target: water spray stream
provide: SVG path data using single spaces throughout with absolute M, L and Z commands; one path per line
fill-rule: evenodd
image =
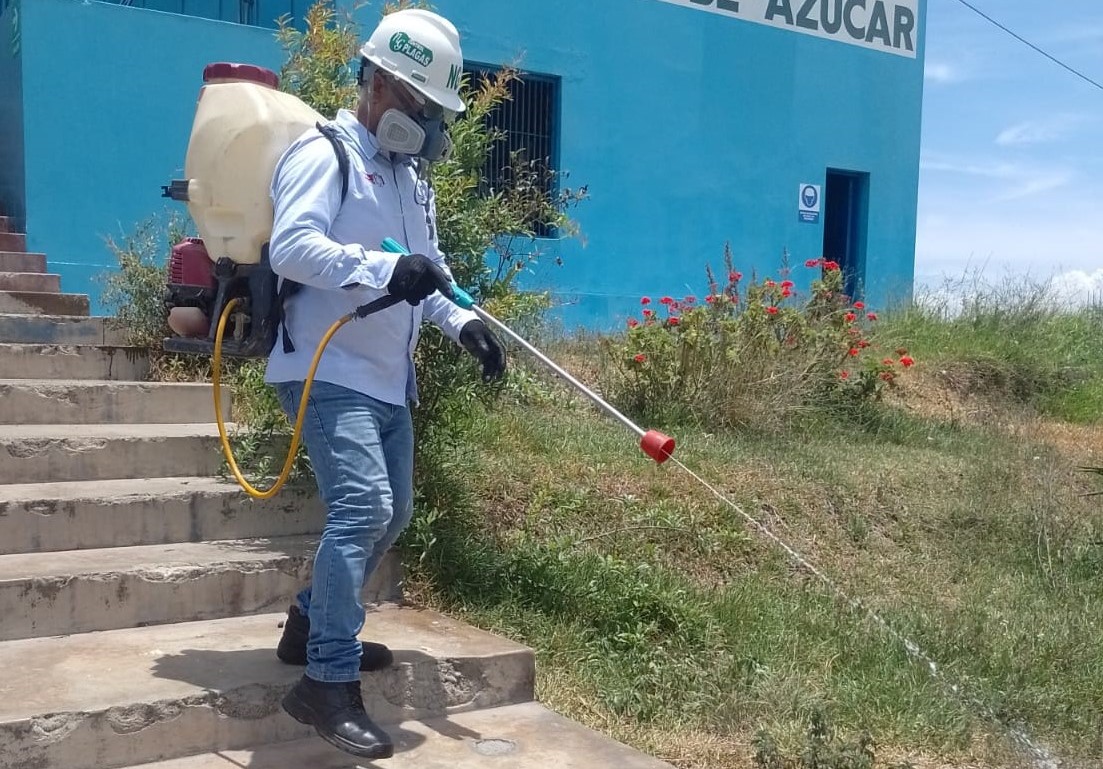
M 938 663 L 916 643 L 892 627 L 886 620 L 860 600 L 849 595 L 825 573 L 759 521 L 747 513 L 738 505 L 676 458 L 671 457 L 672 462 L 706 488 L 719 500 L 737 512 L 743 519 L 786 553 L 792 562 L 816 576 L 837 596 L 841 598 L 852 608 L 860 612 L 905 649 L 909 657 L 925 667 L 933 679 L 942 685 L 962 704 L 975 713 L 979 713 L 1006 733 L 1019 751 L 1026 755 L 1034 769 L 1059 769 L 1063 763 L 1050 750 L 1028 734 L 1024 729 L 1004 723 L 991 707 L 966 691 L 939 667 Z

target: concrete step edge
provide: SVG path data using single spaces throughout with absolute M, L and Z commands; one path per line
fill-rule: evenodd
M 98 769 L 303 738 L 314 733 L 282 712 L 278 702 L 304 671 L 281 663 L 274 656 L 282 613 L 13 642 L 0 645 L 10 669 L 28 672 L 11 680 L 0 708 L 0 741 L 13 765 Z M 536 663 L 531 649 L 465 625 L 429 610 L 392 606 L 368 613 L 362 637 L 387 644 L 396 655 L 393 668 L 364 676 L 365 703 L 374 718 L 385 725 L 531 701 Z
M 673 765 L 638 751 L 554 712 L 536 701 L 458 713 L 444 718 L 404 721 L 388 730 L 395 742 L 395 756 L 385 762 L 388 769 L 485 769 L 489 766 L 517 769 L 671 769 Z M 243 750 L 229 750 L 134 766 L 127 769 L 288 769 L 293 766 L 314 769 L 349 769 L 366 764 L 336 750 L 315 736 L 305 739 L 270 745 L 259 745 Z
M 215 619 L 274 611 L 287 605 L 295 593 L 309 583 L 318 537 L 299 535 L 223 541 L 192 542 L 52 552 L 0 555 L 0 641 L 4 641 Z M 367 604 L 401 599 L 401 562 L 393 550 L 386 555 L 364 589 L 363 599 Z
M 59 481 L 55 482 L 11 484 L 0 484 L 0 503 L 17 504 L 37 503 L 45 501 L 61 503 L 73 501 L 103 502 L 133 499 L 162 499 L 168 497 L 192 496 L 197 494 L 216 495 L 244 493 L 234 481 L 215 477 L 183 476 L 179 477 L 140 479 L 112 479 L 76 482 Z
M 128 424 L 100 424 L 0 425 L 0 443 L 16 440 L 57 440 L 108 439 L 148 439 L 152 440 L 177 437 L 218 437 L 218 428 L 216 422 L 204 423 L 150 423 Z M 226 423 L 227 430 L 231 433 L 237 429 L 236 423 Z
M 277 496 L 266 500 L 251 499 L 234 481 L 213 477 L 180 477 L 33 483 L 0 485 L 0 555 L 57 552 L 206 541 L 318 535 L 325 519 L 324 507 L 312 485 L 285 487 Z

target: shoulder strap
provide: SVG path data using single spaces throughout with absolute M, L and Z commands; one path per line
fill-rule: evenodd
M 331 144 L 335 154 L 342 183 L 341 194 L 342 203 L 346 199 L 349 185 L 350 163 L 347 152 L 340 139 L 335 128 L 331 125 L 319 123 L 315 124 L 317 129 Z
M 333 148 L 336 158 L 341 179 L 341 199 L 343 203 L 347 197 L 350 171 L 350 161 L 346 150 L 332 125 L 323 124 L 319 122 L 316 126 L 317 130 L 329 141 Z M 284 303 L 302 287 L 300 283 L 283 278 L 279 287 L 277 300 L 280 319 L 280 329 L 285 353 L 293 353 L 295 349 L 287 330 L 283 313 Z

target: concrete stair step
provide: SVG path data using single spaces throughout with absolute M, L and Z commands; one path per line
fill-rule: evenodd
M 42 380 L 0 379 L 0 424 L 69 424 L 210 423 L 215 417 L 212 385 L 205 383 L 113 382 L 49 379 Z M 230 389 L 224 387 L 220 392 L 221 413 L 224 420 L 230 420 Z
M 55 293 L 60 292 L 60 275 L 56 274 L 29 272 L 6 272 L 0 271 L 0 290 L 7 291 L 40 292 L 50 292 Z
M 394 757 L 384 762 L 387 769 L 483 769 L 498 767 L 508 769 L 673 769 L 671 765 L 630 748 L 551 711 L 536 702 L 523 703 L 464 712 L 441 718 L 405 721 L 389 729 L 396 748 Z M 267 769 L 361 769 L 367 766 L 376 766 L 339 751 L 316 737 L 284 743 L 265 744 L 246 750 L 228 750 L 146 764 L 131 769 Z
M 73 316 L 0 313 L 0 343 L 127 346 L 125 331 L 104 317 Z
M 274 655 L 283 613 L 249 617 L 12 642 L 0 645 L 0 657 L 7 668 L 33 674 L 8 676 L 0 706 L 0 740 L 7 766 L 101 769 L 304 738 L 314 733 L 281 711 L 279 701 L 303 670 L 281 664 Z M 368 613 L 363 637 L 388 644 L 394 651 L 396 662 L 391 669 L 364 676 L 365 707 L 383 724 L 436 717 L 530 701 L 533 695 L 534 659 L 531 650 L 423 609 L 388 608 Z M 316 764 L 291 762 L 278 765 L 300 769 Z
M 13 378 L 40 379 L 76 379 L 122 381 L 143 381 L 149 372 L 149 357 L 144 351 L 131 347 L 70 345 L 0 344 L 0 371 Z
M 0 641 L 218 618 L 282 610 L 309 580 L 317 541 L 313 536 L 303 536 L 68 551 L 52 553 L 13 554 L 0 556 Z M 365 586 L 365 600 L 370 603 L 400 600 L 400 563 L 392 552 Z
M 15 251 L 0 251 L 0 272 L 45 273 L 47 268 L 47 260 L 45 253 L 31 253 Z M 0 232 L 5 231 L 0 228 Z
M 0 251 L 26 252 L 26 235 L 22 233 L 0 232 Z
M 27 291 L 0 291 L 0 313 L 36 315 L 46 315 L 87 316 L 90 310 L 90 304 L 88 295 Z
M 187 477 L 0 485 L 0 554 L 28 553 L 264 537 L 278 537 L 319 533 L 325 520 L 325 511 L 314 490 L 286 488 L 270 500 L 256 500 L 247 496 L 236 483 L 213 478 Z
M 222 463 L 216 424 L 135 424 L 131 425 L 0 425 L 0 483 L 28 483 L 217 475 Z

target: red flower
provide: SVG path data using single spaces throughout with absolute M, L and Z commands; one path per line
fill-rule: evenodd
M 863 349 L 869 347 L 871 343 L 867 340 L 863 339 L 858 342 L 858 346 Z
M 780 284 L 783 289 L 789 289 L 793 288 L 795 284 L 790 280 L 785 280 Z
M 712 295 L 710 295 L 705 298 L 706 303 L 712 304 L 715 300 L 716 302 L 716 296 Z
M 628 328 L 634 328 L 638 327 L 639 323 L 635 318 L 630 318 L 627 322 Z
M 808 268 L 813 268 L 818 266 L 822 263 L 823 259 L 810 259 L 805 261 L 805 266 Z
M 674 301 L 670 296 L 664 296 L 659 300 L 661 304 L 666 305 L 671 305 Z
M 643 354 L 636 354 L 633 359 L 637 363 L 642 363 L 646 361 L 646 356 Z
M 878 318 L 877 314 L 873 312 L 869 312 L 866 316 L 868 320 L 872 321 L 876 321 Z
M 909 356 L 905 355 L 900 358 L 900 362 L 903 367 L 907 368 L 911 367 L 915 363 L 914 359 Z
M 844 381 L 848 380 L 849 376 L 849 372 L 845 371 L 840 371 L 838 376 L 840 380 Z
M 851 357 L 857 357 L 860 353 L 860 349 L 851 347 L 848 351 L 848 355 Z
M 839 270 L 840 268 L 839 264 L 834 261 L 824 261 L 823 264 L 825 270 L 832 271 Z
M 788 288 L 784 288 L 781 293 L 782 298 L 787 298 L 792 296 L 793 292 Z
M 670 326 L 678 326 L 680 322 L 679 318 L 675 317 L 671 317 L 668 322 Z
M 728 278 L 730 283 L 735 283 L 739 282 L 742 278 L 742 273 L 735 271 L 731 271 L 733 272 L 729 272 Z
M 853 307 L 858 310 L 861 310 L 865 308 L 865 307 L 864 303 L 860 301 L 857 301 L 853 303 Z
M 681 309 L 681 304 L 676 301 L 672 301 L 669 305 L 670 312 L 677 311 Z
M 772 288 L 777 284 L 772 279 L 768 279 L 766 280 L 765 280 L 763 285 L 768 288 Z
M 847 322 L 854 322 L 857 318 L 856 314 L 852 312 L 848 312 L 844 317 Z
M 697 300 L 695 296 L 689 295 L 684 298 L 684 303 L 688 305 L 694 304 Z
M 653 317 L 654 313 L 652 310 L 646 309 L 642 311 L 642 313 L 645 318 L 649 318 Z
M 640 303 L 645 306 L 651 303 L 651 299 L 649 297 L 645 296 L 641 298 Z
M 887 358 L 883 359 L 882 364 L 886 366 L 893 366 L 895 362 L 892 358 Z
M 775 306 L 766 306 L 766 312 L 771 315 L 778 315 L 779 309 Z
M 887 382 L 891 382 L 894 380 L 894 376 L 892 372 L 883 372 L 879 375 L 881 379 Z

